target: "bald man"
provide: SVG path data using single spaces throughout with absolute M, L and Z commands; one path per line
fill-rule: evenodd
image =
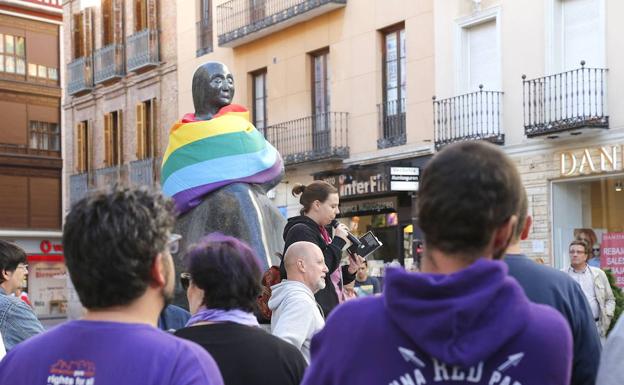
M 292 344 L 300 350 L 308 363 L 310 362 L 310 343 L 313 335 L 324 326 L 324 318 L 322 312 L 313 295 L 325 287 L 325 276 L 328 272 L 321 249 L 315 243 L 300 241 L 292 244 L 287 250 L 284 257 L 284 264 L 288 278 L 271 287 L 272 294 L 268 304 L 272 312 L 271 325 L 272 334 L 279 337 Z

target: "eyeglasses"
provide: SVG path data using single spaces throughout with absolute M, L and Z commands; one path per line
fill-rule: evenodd
M 27 272 L 28 270 L 28 264 L 18 264 L 17 268 L 20 268 Z
M 180 234 L 171 234 L 168 239 L 167 244 L 170 254 L 174 255 L 175 254 L 179 251 L 179 242 L 182 237 Z
M 582 255 L 586 254 L 585 251 L 579 250 L 570 250 L 569 253 L 570 255 L 574 255 L 577 254 Z
M 180 274 L 180 282 L 182 287 L 185 291 L 188 290 L 190 284 L 191 278 L 191 277 L 190 273 L 184 272 Z

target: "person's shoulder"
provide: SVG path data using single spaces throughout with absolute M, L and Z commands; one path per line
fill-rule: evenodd
M 529 334 L 533 334 L 537 340 L 549 340 L 563 342 L 572 340 L 571 331 L 568 323 L 562 314 L 554 308 L 550 306 L 536 303 L 529 303 L 529 312 L 527 320 L 527 325 L 525 332 Z
M 552 285 L 562 283 L 568 284 L 574 282 L 564 270 L 559 270 L 549 266 L 537 263 L 524 256 L 506 256 L 504 259 L 509 268 L 509 275 L 514 276 L 518 274 L 529 274 L 533 276 L 536 282 L 538 282 Z

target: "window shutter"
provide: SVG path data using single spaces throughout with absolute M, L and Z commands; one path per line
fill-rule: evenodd
M 136 106 L 136 130 L 137 136 L 136 159 L 142 159 L 146 157 L 145 150 L 145 107 L 144 103 L 138 103 Z
M 73 39 L 73 49 L 74 59 L 76 59 L 84 56 L 84 52 L 83 19 L 83 13 L 81 12 L 73 15 L 72 31 Z
M 85 127 L 84 132 L 85 138 L 86 147 L 85 145 L 86 151 L 86 163 L 85 170 L 90 172 L 93 168 L 94 162 L 94 157 L 92 125 L 92 121 L 90 120 L 85 122 Z
M 83 56 L 91 56 L 93 49 L 93 17 L 94 11 L 93 13 L 93 8 L 86 8 L 84 11 L 83 22 L 84 20 L 83 27 L 84 31 L 82 35 L 83 37 L 84 45 Z
M 124 23 L 123 0 L 113 0 L 113 42 L 116 44 L 124 44 Z
M 123 164 L 123 147 L 124 149 L 123 142 L 123 110 L 118 110 L 116 115 L 117 119 L 116 124 L 116 131 L 115 131 L 117 146 L 116 151 L 117 159 L 115 159 L 115 163 L 119 165 Z
M 85 140 L 84 136 L 85 126 L 84 122 L 80 122 L 77 124 L 76 133 L 76 172 L 83 172 L 86 170 L 85 159 Z
M 156 98 L 151 99 L 151 104 L 149 121 L 150 135 L 151 140 L 149 157 L 157 157 L 159 153 L 159 131 L 157 121 L 157 109 Z
M 111 132 L 111 125 L 112 121 L 110 112 L 104 115 L 104 144 L 105 142 L 104 149 L 104 162 L 106 167 L 112 166 L 112 152 L 113 146 Z
M 158 21 L 157 4 L 157 0 L 146 0 L 147 4 L 147 28 L 154 30 L 158 30 Z

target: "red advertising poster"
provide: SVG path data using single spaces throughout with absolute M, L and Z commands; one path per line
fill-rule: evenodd
M 606 233 L 602 235 L 601 250 L 601 267 L 604 269 L 610 269 L 612 270 L 616 280 L 616 284 L 620 287 L 624 287 L 624 233 Z

